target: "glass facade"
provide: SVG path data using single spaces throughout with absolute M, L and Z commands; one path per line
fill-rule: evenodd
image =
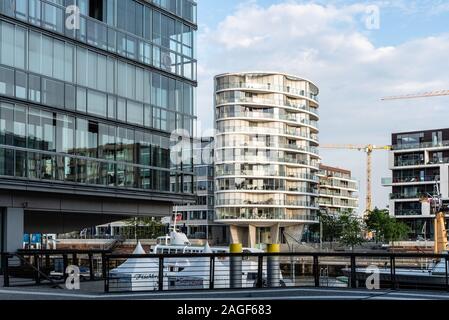
M 318 88 L 309 81 L 283 74 L 265 74 L 244 73 L 220 75 L 215 78 L 215 112 L 217 134 L 216 139 L 216 153 L 215 204 L 217 221 L 228 223 L 241 223 L 245 219 L 249 224 L 266 223 L 272 219 L 273 223 L 292 224 L 316 221 L 318 189 L 318 179 L 316 175 L 319 166 L 318 143 Z
M 168 132 L 181 128 L 188 130 L 192 134 L 194 122 L 195 87 L 191 84 L 136 65 L 132 63 L 47 36 L 42 33 L 29 30 L 7 22 L 0 21 L 0 34 L 13 32 L 20 33 L 19 39 L 26 39 L 23 45 L 25 49 L 11 50 L 4 44 L 3 35 L 0 39 L 1 46 L 0 55 L 0 94 L 58 108 L 66 109 Z
M 0 176 L 26 181 L 51 182 L 63 186 L 68 184 L 101 187 L 119 192 L 124 191 L 193 194 L 193 158 L 178 165 L 170 164 L 170 133 L 177 129 L 186 129 L 192 136 L 196 118 L 195 112 L 196 62 L 195 53 L 196 3 L 189 0 L 162 1 L 104 0 L 100 1 L 78 0 L 0 0 Z M 76 30 L 66 29 L 66 5 L 78 5 L 81 13 L 80 28 Z
M 181 219 L 178 223 L 182 226 L 185 226 L 184 230 L 190 239 L 207 239 L 211 245 L 229 245 L 229 229 L 226 225 L 214 222 L 215 217 L 214 208 L 215 203 L 214 198 L 215 187 L 214 186 L 215 169 L 214 162 L 214 151 L 215 145 L 214 138 L 210 137 L 206 137 L 196 140 L 194 150 L 194 156 L 198 161 L 195 162 L 194 169 L 196 180 L 194 184 L 194 192 L 196 196 L 195 202 L 185 206 L 179 206 L 174 209 L 177 214 L 181 215 Z
M 118 0 L 103 0 L 99 1 L 79 0 L 2 0 L 0 4 L 0 13 L 82 42 L 94 47 L 114 53 L 133 60 L 191 80 L 196 80 L 196 53 L 195 49 L 196 35 L 196 3 L 190 0 L 170 0 L 152 1 Z M 80 10 L 79 29 L 67 29 L 65 21 L 73 12 L 65 13 L 68 5 L 77 5 Z
M 444 128 L 420 131 L 393 133 L 391 142 L 392 148 L 390 162 L 392 177 L 384 185 L 391 188 L 389 206 L 390 214 L 411 227 L 411 231 L 409 235 L 409 240 L 424 239 L 433 239 L 433 224 L 434 214 L 432 205 L 426 200 L 437 193 L 436 186 L 445 207 L 449 201 L 449 194 L 446 187 L 448 182 L 447 167 L 449 160 L 449 128 Z

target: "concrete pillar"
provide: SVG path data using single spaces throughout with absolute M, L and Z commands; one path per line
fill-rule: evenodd
M 231 256 L 230 259 L 230 287 L 233 288 L 242 288 L 242 270 L 243 272 L 242 265 L 242 256 Z M 242 244 L 236 243 L 238 244 L 231 244 L 230 247 L 230 253 L 237 254 L 242 253 Z
M 280 242 L 279 236 L 280 230 L 280 225 L 278 224 L 271 226 L 271 243 L 272 243 L 276 244 Z
M 231 243 L 242 243 L 241 233 L 238 226 L 232 225 L 230 227 L 230 231 Z
M 3 252 L 9 252 L 13 253 L 20 249 L 22 249 L 23 245 L 24 225 L 24 208 L 5 208 L 2 213 L 1 232 L 0 240 L 1 242 L 1 247 L 0 247 Z
M 267 259 L 267 279 L 268 287 L 279 287 L 280 285 L 280 274 L 281 276 L 280 267 L 280 261 L 279 256 L 268 256 Z M 280 245 L 278 244 L 269 244 L 267 247 L 267 252 L 275 254 L 280 252 Z
M 248 228 L 248 246 L 251 248 L 255 248 L 257 243 L 256 242 L 256 227 L 252 225 L 249 225 Z

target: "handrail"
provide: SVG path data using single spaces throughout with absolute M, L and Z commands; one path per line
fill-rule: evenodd
M 53 286 L 55 288 L 63 289 L 60 285 L 50 278 L 38 268 L 37 268 L 32 264 L 25 259 L 24 257 L 17 253 L 13 254 L 11 254 L 11 256 L 15 256 L 19 258 L 22 262 L 29 266 L 41 276 L 45 279 L 49 281 Z
M 449 254 L 436 254 L 424 253 L 420 254 L 412 253 L 400 253 L 378 252 L 296 252 L 292 253 L 290 252 L 268 253 L 269 252 L 257 253 L 244 252 L 240 253 L 190 253 L 156 254 L 110 254 L 106 256 L 110 259 L 145 258 L 198 258 L 215 257 L 219 258 L 234 257 L 281 257 L 298 256 L 321 257 L 357 257 L 361 258 L 365 257 L 394 258 L 429 258 L 438 259 L 449 258 Z

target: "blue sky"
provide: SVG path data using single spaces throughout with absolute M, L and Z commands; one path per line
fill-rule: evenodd
M 383 96 L 449 88 L 449 1 L 438 0 L 350 1 L 335 0 L 331 1 L 215 0 L 198 0 L 198 65 L 199 75 L 198 104 L 199 118 L 204 129 L 213 125 L 213 75 L 225 72 L 263 70 L 287 72 L 313 80 L 320 88 L 321 113 L 320 126 L 320 139 L 322 143 L 347 143 L 387 145 L 391 143 L 391 133 L 396 132 L 449 127 L 449 118 L 443 117 L 449 107 L 449 97 L 391 102 L 380 102 Z M 364 207 L 365 156 L 361 152 L 322 151 L 323 163 L 350 169 L 361 182 L 361 207 Z M 380 186 L 381 177 L 390 176 L 387 152 L 377 152 L 374 157 L 374 203 L 381 208 L 387 206 L 390 189 Z M 366 8 L 376 4 L 380 13 L 380 29 L 371 30 L 366 28 Z
M 447 31 L 449 26 L 449 1 L 440 0 L 428 1 L 408 1 L 408 10 L 393 4 L 396 1 L 359 1 L 353 0 L 351 1 L 295 1 L 298 3 L 309 3 L 342 5 L 359 4 L 368 4 L 385 3 L 384 7 L 381 11 L 381 19 L 383 27 L 375 32 L 371 32 L 369 36 L 377 45 L 392 45 L 406 41 L 414 38 L 440 34 Z M 243 3 L 254 2 L 264 7 L 289 1 L 261 0 L 254 1 L 236 0 L 199 0 L 198 12 L 199 24 L 209 27 L 214 27 L 228 15 L 232 13 L 235 9 Z M 441 12 L 436 9 L 442 5 L 447 4 L 446 10 Z

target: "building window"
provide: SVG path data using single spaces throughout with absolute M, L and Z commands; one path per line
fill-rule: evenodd
M 61 108 L 63 107 L 65 102 L 64 99 L 64 84 L 58 81 L 55 81 L 44 78 L 42 82 L 42 103 L 46 105 Z
M 14 96 L 14 71 L 11 69 L 0 67 L 0 94 L 8 96 Z
M 104 21 L 103 18 L 103 0 L 90 0 L 89 3 L 89 16 L 95 19 L 102 21 Z

